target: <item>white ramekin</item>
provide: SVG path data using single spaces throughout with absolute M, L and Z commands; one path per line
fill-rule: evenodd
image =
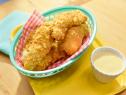
M 91 58 L 91 62 L 93 70 L 94 75 L 98 81 L 103 82 L 101 83 L 106 83 L 111 81 L 117 77 L 119 75 L 125 71 L 126 67 L 126 60 L 123 54 L 119 51 L 118 50 L 111 47 L 104 46 L 106 47 L 100 47 L 95 49 L 92 53 Z M 114 74 L 111 74 L 105 73 L 101 70 L 100 70 L 95 66 L 94 59 L 101 55 L 108 54 L 106 53 L 113 54 L 121 59 L 122 59 L 123 63 L 124 63 L 124 67 L 118 72 Z

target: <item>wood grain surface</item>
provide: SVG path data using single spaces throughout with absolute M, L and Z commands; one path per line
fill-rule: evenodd
M 105 44 L 116 48 L 123 52 L 125 55 L 126 57 L 126 18 L 125 20 L 126 14 L 126 0 L 9 0 L 9 1 L 4 3 L 0 5 L 0 19 L 4 18 L 7 15 L 13 11 L 17 10 L 27 12 L 32 12 L 34 8 L 35 9 L 39 10 L 41 12 L 45 11 L 48 9 L 55 7 L 67 5 L 79 5 L 87 8 L 91 10 L 95 15 L 97 20 L 98 28 L 98 32 L 99 38 L 101 38 L 105 43 Z M 9 57 L 4 55 L 5 54 L 0 53 L 0 95 L 34 95 L 34 94 L 30 86 L 29 85 L 26 77 L 19 74 L 10 63 Z M 118 94 L 119 95 L 126 95 L 126 91 L 124 91 Z

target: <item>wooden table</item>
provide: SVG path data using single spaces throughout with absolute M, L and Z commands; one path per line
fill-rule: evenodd
M 98 26 L 98 33 L 101 39 L 105 41 L 106 42 L 105 44 L 116 48 L 123 52 L 126 56 L 126 44 L 125 46 L 126 40 L 126 36 L 125 38 L 126 32 L 126 27 L 125 29 L 126 22 L 126 18 L 125 20 L 126 14 L 126 0 L 83 0 L 9 0 L 9 1 L 1 5 L 0 6 L 0 19 L 1 19 L 11 12 L 15 10 L 18 10 L 28 12 L 33 12 L 31 11 L 35 8 L 42 12 L 50 8 L 57 7 L 55 6 L 72 5 L 78 5 L 83 6 L 91 10 L 95 15 L 97 20 Z M 1 53 L 0 54 L 0 95 L 34 95 L 33 91 L 32 90 L 27 81 L 27 79 L 26 77 L 21 75 L 16 71 L 12 65 L 10 65 L 10 61 L 8 57 Z M 119 93 L 119 95 L 126 95 L 126 91 Z

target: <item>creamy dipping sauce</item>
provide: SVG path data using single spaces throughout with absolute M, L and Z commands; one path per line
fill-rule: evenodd
M 101 55 L 101 56 L 96 59 L 95 59 L 94 63 L 97 69 L 104 73 L 109 74 L 116 74 L 117 73 L 124 68 L 124 64 L 122 60 L 118 57 L 114 55 Z

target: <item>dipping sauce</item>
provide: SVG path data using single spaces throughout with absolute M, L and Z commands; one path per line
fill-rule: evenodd
M 115 55 L 101 55 L 101 56 L 96 59 L 95 59 L 94 63 L 97 69 L 102 72 L 106 74 L 116 74 L 117 73 L 124 68 L 124 64 L 122 60 L 118 57 Z

